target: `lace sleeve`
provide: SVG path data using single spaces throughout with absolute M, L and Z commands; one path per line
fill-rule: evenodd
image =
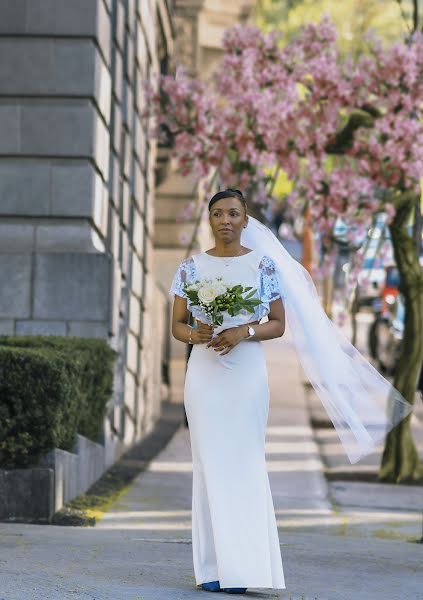
M 263 256 L 259 265 L 260 278 L 259 276 L 260 286 L 260 297 L 262 304 L 258 306 L 258 314 L 257 316 L 259 320 L 263 317 L 268 315 L 270 311 L 270 302 L 282 297 L 279 280 L 273 259 L 267 256 Z
M 191 256 L 180 263 L 176 272 L 173 279 L 169 292 L 171 294 L 176 294 L 184 298 L 188 298 L 187 297 L 182 288 L 185 283 L 189 283 L 195 281 L 196 277 L 196 272 L 194 260 Z
M 261 295 L 266 301 L 270 302 L 279 298 L 282 296 L 279 283 L 279 279 L 276 272 L 276 268 L 273 259 L 267 256 L 263 256 L 259 265 L 260 273 Z

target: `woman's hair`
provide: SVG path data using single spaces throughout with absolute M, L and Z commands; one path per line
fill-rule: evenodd
M 246 200 L 243 195 L 241 191 L 237 189 L 228 188 L 218 192 L 213 196 L 209 202 L 208 207 L 209 212 L 213 204 L 217 201 L 223 198 L 231 197 L 236 198 L 240 200 L 244 208 L 246 215 L 247 211 L 247 207 Z

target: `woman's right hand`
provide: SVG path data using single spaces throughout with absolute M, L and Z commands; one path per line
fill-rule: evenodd
M 213 330 L 213 326 L 204 323 L 198 320 L 196 320 L 197 327 L 192 330 L 191 338 L 194 344 L 207 343 L 212 339 Z

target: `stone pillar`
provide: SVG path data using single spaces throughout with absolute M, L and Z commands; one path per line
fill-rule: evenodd
M 143 112 L 142 79 L 151 77 L 158 68 L 157 30 L 170 32 L 169 10 L 164 0 L 0 0 L 0 146 L 0 332 L 6 334 L 55 334 L 106 338 L 119 353 L 115 376 L 115 392 L 104 431 L 108 463 L 112 463 L 120 453 L 150 430 L 160 410 L 160 395 L 156 380 L 161 358 L 155 351 L 147 358 L 153 338 L 149 330 L 150 324 L 164 320 L 163 294 L 156 286 L 153 269 L 155 143 L 148 140 Z

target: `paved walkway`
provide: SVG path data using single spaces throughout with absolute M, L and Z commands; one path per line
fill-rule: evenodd
M 302 374 L 287 335 L 283 339 L 265 342 L 270 377 L 271 403 L 267 436 L 267 463 L 277 519 L 287 590 L 249 589 L 244 598 L 278 598 L 285 600 L 423 600 L 423 545 L 415 542 L 421 535 L 421 514 L 416 510 L 380 509 L 377 502 L 370 507 L 363 501 L 370 496 L 359 491 L 351 507 L 349 501 L 334 505 L 323 472 L 323 466 L 310 424 Z M 192 567 L 190 530 L 191 524 L 191 459 L 188 430 L 182 426 L 169 443 L 128 491 L 95 528 L 83 528 L 0 524 L 0 600 L 178 600 L 204 597 L 205 592 L 196 587 Z

